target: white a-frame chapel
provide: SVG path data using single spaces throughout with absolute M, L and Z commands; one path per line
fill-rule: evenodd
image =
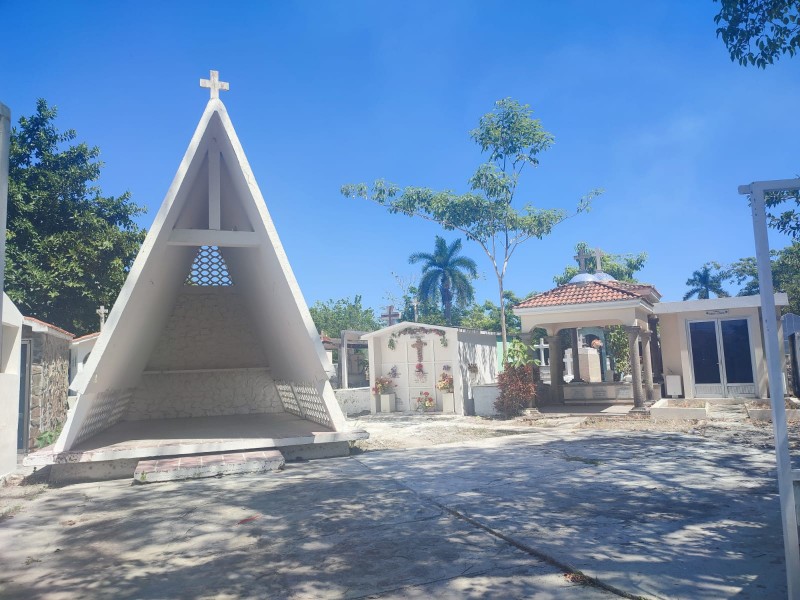
M 71 386 L 78 397 L 52 450 L 28 455 L 27 464 L 87 463 L 251 449 L 275 448 L 307 457 L 346 454 L 349 441 L 367 436 L 365 432 L 348 430 L 328 379 L 329 362 L 245 154 L 218 91 L 229 88 L 212 70 L 210 79 L 200 81 L 212 94 L 173 181 L 87 363 Z

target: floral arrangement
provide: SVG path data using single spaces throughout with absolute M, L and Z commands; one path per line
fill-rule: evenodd
M 392 333 L 387 343 L 388 347 L 393 350 L 396 348 L 396 340 L 401 335 L 417 335 L 415 336 L 430 334 L 438 335 L 442 346 L 447 348 L 448 344 L 448 341 L 446 337 L 446 332 L 439 329 L 435 329 L 423 327 L 407 327 L 397 332 Z
M 398 367 L 394 364 L 389 371 L 389 377 L 393 379 L 395 379 L 399 378 L 399 376 Z
M 469 363 L 468 366 L 468 372 L 470 373 L 477 374 L 479 370 L 477 364 L 475 363 Z
M 373 393 L 380 395 L 381 394 L 385 394 L 392 393 L 392 388 L 394 387 L 394 383 L 391 378 L 387 377 L 378 377 L 376 380 L 375 385 L 372 389 Z
M 436 384 L 436 388 L 444 392 L 452 393 L 454 388 L 454 381 L 453 376 L 443 371 L 440 378 Z
M 420 412 L 432 410 L 435 406 L 435 402 L 434 397 L 432 397 L 428 391 L 420 393 L 416 400 L 416 410 Z

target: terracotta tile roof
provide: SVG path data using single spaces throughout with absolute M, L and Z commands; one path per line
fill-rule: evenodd
M 516 308 L 535 308 L 552 306 L 582 304 L 610 302 L 647 298 L 655 289 L 650 285 L 613 281 L 601 282 L 569 283 L 537 295 L 525 300 L 516 306 Z
M 38 323 L 38 324 L 49 328 L 71 337 L 74 337 L 74 334 L 50 323 L 45 322 L 36 318 L 28 316 L 25 316 L 24 319 L 28 321 L 32 321 Z
M 93 333 L 87 334 L 77 338 L 73 339 L 73 342 L 77 342 L 86 340 L 94 337 L 98 337 L 100 334 L 100 332 L 95 332 Z

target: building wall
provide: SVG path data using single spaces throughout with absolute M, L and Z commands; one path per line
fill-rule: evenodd
M 168 418 L 282 412 L 283 408 L 276 391 L 274 383 L 267 368 L 246 370 L 156 374 L 145 374 L 133 394 L 124 418 L 129 421 Z
M 694 398 L 694 381 L 691 357 L 689 348 L 688 321 L 739 318 L 747 319 L 749 328 L 757 396 L 761 398 L 768 398 L 767 372 L 763 347 L 763 336 L 760 323 L 759 308 L 730 308 L 723 314 L 707 315 L 705 311 L 697 311 L 678 313 L 659 314 L 660 334 L 665 375 L 681 375 L 684 397 Z
M 282 409 L 263 349 L 254 335 L 246 307 L 234 287 L 187 287 L 179 294 L 170 317 L 151 355 L 146 369 L 134 391 L 124 419 L 133 420 L 278 412 Z
M 247 308 L 234 287 L 186 287 L 178 296 L 170 317 L 147 363 L 146 371 L 265 367 L 267 362 L 263 348 L 255 336 Z
M 0 413 L 0 478 L 14 471 L 17 463 L 17 445 L 18 403 L 20 379 L 20 364 L 21 342 L 22 316 L 7 296 L 0 291 L 0 300 L 3 304 L 2 323 L 2 345 L 0 349 Z
M 492 334 L 486 334 L 478 332 L 462 332 L 458 332 L 458 368 L 460 375 L 460 389 L 456 389 L 457 394 L 462 398 L 465 403 L 474 396 L 472 385 L 479 385 L 492 384 L 496 382 L 498 373 L 496 336 Z M 470 364 L 475 365 L 477 371 L 470 372 Z
M 30 326 L 24 325 L 22 338 L 31 340 L 31 369 L 28 444 L 28 450 L 36 449 L 36 439 L 41 433 L 58 430 L 65 423 L 68 409 L 67 401 L 69 381 L 70 340 L 45 332 L 33 332 Z

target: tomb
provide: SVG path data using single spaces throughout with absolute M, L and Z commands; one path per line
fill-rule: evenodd
M 472 412 L 470 404 L 475 386 L 495 383 L 498 371 L 497 335 L 490 332 L 406 322 L 401 322 L 364 335 L 362 339 L 368 341 L 370 386 L 373 392 L 373 402 L 370 408 L 371 412 L 406 412 L 413 411 L 442 412 L 446 414 L 468 414 Z M 380 382 L 385 382 L 386 386 L 376 386 Z
M 215 452 L 277 448 L 289 456 L 315 457 L 348 454 L 348 441 L 367 437 L 367 433 L 348 429 L 327 377 L 331 367 L 262 196 L 218 90 L 229 89 L 212 70 L 210 79 L 200 81 L 212 94 L 173 181 L 117 299 L 86 362 L 71 384 L 76 400 L 60 436 L 52 449 L 27 456 L 27 465 L 120 461 Z
M 767 371 L 764 357 L 760 298 L 756 296 L 695 300 L 679 302 L 661 302 L 661 295 L 653 285 L 618 281 L 600 271 L 590 274 L 585 269 L 586 254 L 577 256 L 581 271 L 568 283 L 525 300 L 513 309 L 521 319 L 523 332 L 541 328 L 546 329 L 550 361 L 550 380 L 539 396 L 555 404 L 632 403 L 636 409 L 645 410 L 645 404 L 657 401 L 665 394 L 681 395 L 685 398 L 764 398 L 768 396 Z M 603 352 L 600 328 L 621 325 L 627 335 L 632 381 L 611 382 L 598 371 L 592 347 L 586 347 L 588 339 Z M 572 379 L 566 384 L 561 335 L 561 330 L 569 330 L 577 352 L 571 355 Z M 787 306 L 787 294 L 779 293 L 775 295 L 775 306 Z M 601 255 L 598 250 L 596 264 L 601 264 Z

